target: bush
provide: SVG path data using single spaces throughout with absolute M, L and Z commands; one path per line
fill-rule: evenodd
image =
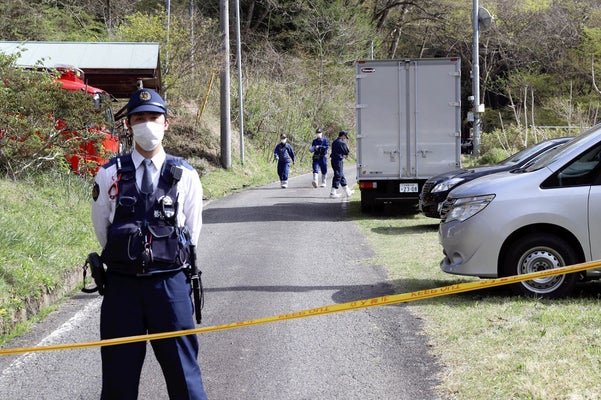
M 522 127 L 511 125 L 503 129 L 496 129 L 491 132 L 483 133 L 481 139 L 481 156 L 476 164 L 494 164 L 527 147 L 544 140 L 568 136 L 576 136 L 581 132 L 565 129 L 525 129 Z
M 479 164 L 483 165 L 492 164 L 496 164 L 510 156 L 510 153 L 503 149 L 499 148 L 492 148 L 482 155 L 479 160 Z
M 99 136 L 90 127 L 104 122 L 104 110 L 97 112 L 91 105 L 90 96 L 84 93 L 64 91 L 56 80 L 56 75 L 45 71 L 26 70 L 16 67 L 15 62 L 17 56 L 8 56 L 0 54 L 0 112 L 0 172 L 14 178 L 29 172 L 53 169 L 67 169 L 65 155 L 78 153 L 83 140 L 95 140 Z
M 344 65 L 330 65 L 325 70 L 326 78 L 310 75 L 311 68 L 298 59 L 282 55 L 278 60 L 286 66 L 282 68 L 296 72 L 277 78 L 258 73 L 250 79 L 246 95 L 245 126 L 246 134 L 253 139 L 266 159 L 272 157 L 274 147 L 279 141 L 279 133 L 288 134 L 288 141 L 293 147 L 299 163 L 310 159 L 309 147 L 314 137 L 315 127 L 322 127 L 325 135 L 332 142 L 340 129 L 351 131 L 354 118 L 353 69 Z M 327 90 L 322 88 L 327 81 Z

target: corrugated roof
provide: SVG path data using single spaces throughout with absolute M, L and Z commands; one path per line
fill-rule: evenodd
M 151 42 L 30 42 L 0 41 L 0 52 L 7 54 L 13 54 L 21 52 L 16 64 L 25 67 L 32 67 L 41 61 L 41 66 L 49 68 L 65 65 L 77 67 L 84 71 L 89 84 L 103 89 L 119 98 L 125 98 L 136 89 L 136 84 L 138 80 L 144 81 L 144 86 L 160 90 L 161 84 L 159 49 L 159 44 Z
M 37 61 L 43 60 L 43 67 L 54 67 L 62 64 L 72 65 L 82 69 L 88 68 L 103 69 L 154 69 L 158 67 L 159 53 L 159 43 L 107 42 L 10 42 L 0 42 L 0 52 L 7 54 L 12 54 L 22 51 L 17 63 L 22 66 L 34 66 Z

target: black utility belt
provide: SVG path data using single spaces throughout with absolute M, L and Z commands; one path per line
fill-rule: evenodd
M 110 275 L 116 275 L 121 277 L 136 278 L 140 278 L 159 277 L 169 275 L 174 275 L 179 272 L 184 270 L 184 267 L 180 267 L 182 266 L 172 269 L 164 270 L 158 270 L 141 273 L 132 272 L 121 270 L 122 269 L 107 268 L 107 273 Z

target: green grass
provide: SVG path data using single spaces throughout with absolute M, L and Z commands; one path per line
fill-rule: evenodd
M 597 399 L 601 390 L 601 319 L 599 294 L 601 290 L 600 283 L 589 283 L 582 286 L 580 291 L 569 299 L 550 301 L 511 296 L 506 288 L 496 288 L 410 303 L 409 308 L 423 319 L 425 329 L 430 341 L 432 353 L 438 357 L 443 366 L 439 391 L 444 399 Z M 475 279 L 450 275 L 441 272 L 438 264 L 442 257 L 442 250 L 438 242 L 436 220 L 411 214 L 394 217 L 360 215 L 358 200 L 351 205 L 352 217 L 367 236 L 376 253 L 373 262 L 387 267 L 400 293 L 442 286 Z
M 46 294 L 72 289 L 65 286 L 69 276 L 79 269 L 88 251 L 97 250 L 97 244 L 93 236 L 89 213 L 91 182 L 73 175 L 62 175 L 57 173 L 44 175 L 19 181 L 0 180 L 0 203 L 2 207 L 0 214 L 0 277 L 0 334 L 6 334 L 23 314 L 30 315 L 37 311 L 33 305 L 39 302 Z
M 205 199 L 211 199 L 220 198 L 230 193 L 249 187 L 261 185 L 269 182 L 278 180 L 275 164 L 271 163 L 264 157 L 259 154 L 251 147 L 247 145 L 245 153 L 245 164 L 241 166 L 239 155 L 232 156 L 232 166 L 229 170 L 213 168 L 205 175 L 201 176 Z

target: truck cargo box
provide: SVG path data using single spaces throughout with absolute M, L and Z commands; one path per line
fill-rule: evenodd
M 460 88 L 461 74 L 459 58 L 438 58 L 432 59 L 374 60 L 356 62 L 357 179 L 361 193 L 361 205 L 364 212 L 384 204 L 400 202 L 412 206 L 417 205 L 420 191 L 425 181 L 431 177 L 460 167 L 461 145 L 461 103 Z

